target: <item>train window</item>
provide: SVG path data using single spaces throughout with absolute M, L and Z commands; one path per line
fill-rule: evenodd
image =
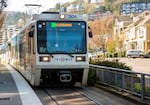
M 29 37 L 33 37 L 33 31 L 30 31 L 29 33 Z
M 86 53 L 86 23 L 84 21 L 78 22 L 80 21 L 66 22 L 50 21 L 42 22 L 44 21 L 39 21 L 37 24 L 38 29 L 37 34 L 38 52 L 41 53 L 72 53 L 70 54 L 79 53 Z
M 24 43 L 20 43 L 19 46 L 20 59 L 24 58 L 24 53 L 25 51 L 23 45 L 24 47 Z
M 35 53 L 35 49 L 34 40 L 35 42 L 34 35 L 35 27 L 36 26 L 32 25 L 29 32 L 29 39 L 28 40 L 29 50 L 30 54 L 32 52 L 34 55 Z
M 28 53 L 31 54 L 31 45 L 32 47 L 31 43 L 31 39 L 32 38 L 28 37 Z
M 29 37 L 33 37 L 34 33 L 34 28 L 35 30 L 34 26 L 32 26 L 29 32 Z

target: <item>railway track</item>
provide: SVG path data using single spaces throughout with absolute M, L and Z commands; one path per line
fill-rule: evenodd
M 88 97 L 81 92 L 77 90 L 79 89 L 77 88 L 62 88 L 64 89 L 60 88 L 36 88 L 35 91 L 41 100 L 43 104 L 44 105 L 101 105 L 101 104 L 96 102 L 89 97 Z
M 44 105 L 136 105 L 126 100 L 111 94 L 107 92 L 105 92 L 99 89 L 92 87 L 88 87 L 80 88 L 74 87 L 76 88 L 34 88 L 35 91 L 38 96 L 43 104 Z

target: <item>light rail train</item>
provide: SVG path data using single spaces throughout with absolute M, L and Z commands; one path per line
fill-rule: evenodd
M 40 14 L 34 14 L 31 20 L 15 35 L 10 38 L 7 43 L 7 48 L 6 52 L 7 62 L 19 71 L 30 83 L 30 84 L 34 86 L 47 85 L 53 86 L 54 85 L 69 85 L 73 86 L 76 82 L 80 82 L 83 86 L 87 84 L 88 72 L 89 63 L 88 58 L 88 37 L 92 37 L 92 33 L 89 28 L 86 21 L 82 15 L 67 14 L 55 13 L 50 13 L 44 12 Z

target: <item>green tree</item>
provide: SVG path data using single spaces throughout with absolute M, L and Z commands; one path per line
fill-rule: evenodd
M 109 39 L 111 40 L 108 40 L 106 44 L 107 50 L 109 53 L 114 53 L 115 51 L 116 44 L 114 40 L 113 39 Z
M 56 11 L 59 11 L 60 7 L 60 3 L 56 3 L 55 7 Z

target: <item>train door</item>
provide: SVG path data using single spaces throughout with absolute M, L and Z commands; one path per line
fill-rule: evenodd
M 33 26 L 29 26 L 26 30 L 25 35 L 25 41 L 26 39 L 25 43 L 25 47 L 24 45 L 25 50 L 24 63 L 25 74 L 27 79 L 29 80 L 33 80 L 32 79 L 33 66 L 34 54 L 33 56 L 34 50 L 33 52 L 34 47 L 33 49 L 34 45 L 33 47 L 34 39 L 34 37 L 30 37 L 29 35 L 29 31 L 30 33 L 32 29 L 34 32 L 34 27 Z
M 24 70 L 24 61 L 25 51 L 24 44 L 25 44 L 24 40 L 24 36 L 22 32 L 20 33 L 19 34 L 19 67 L 18 69 L 22 74 Z
M 23 46 L 24 50 L 23 54 L 24 52 L 23 62 L 24 66 L 23 64 L 24 74 L 24 75 L 29 81 L 31 77 L 31 75 L 29 70 L 30 66 L 30 54 L 29 50 L 30 52 L 29 48 L 30 48 L 28 37 L 28 33 L 27 35 L 28 31 L 28 29 L 27 27 L 24 31 L 23 39 L 24 41 L 22 42 L 24 42 Z
M 30 61 L 29 60 L 30 66 L 30 70 L 34 69 L 32 68 L 34 60 L 35 60 L 34 57 L 35 52 L 34 51 L 34 33 L 35 29 L 33 24 L 32 27 L 31 25 L 27 35 L 28 39 L 28 54 Z M 32 36 L 29 35 L 31 35 L 30 32 L 32 32 Z

